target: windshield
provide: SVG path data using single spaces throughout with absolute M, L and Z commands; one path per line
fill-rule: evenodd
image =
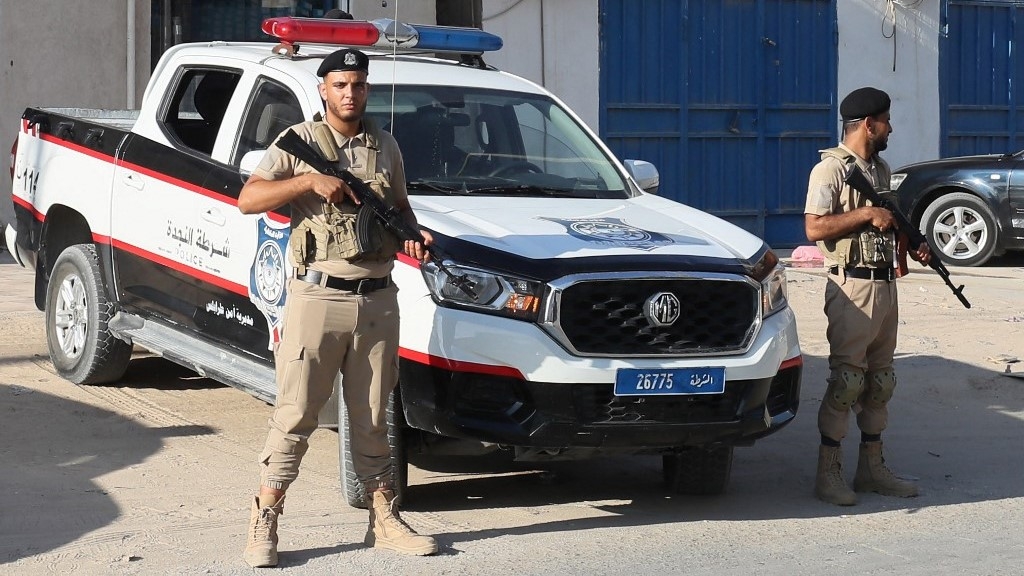
M 628 198 L 636 193 L 588 133 L 548 96 L 460 87 L 430 86 L 397 86 L 392 111 L 392 92 L 386 89 L 371 91 L 366 113 L 394 135 L 402 151 L 410 194 L 444 194 L 510 196 L 558 196 L 588 198 Z

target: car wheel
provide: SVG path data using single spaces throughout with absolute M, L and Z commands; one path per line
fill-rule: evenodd
M 923 213 L 921 222 L 922 232 L 928 240 L 932 249 L 938 253 L 943 261 L 951 265 L 968 266 L 978 266 L 983 264 L 994 255 L 997 245 L 997 230 L 995 218 L 983 201 L 971 194 L 958 192 L 941 196 L 931 203 Z
M 723 493 L 730 479 L 733 456 L 733 446 L 715 446 L 708 448 L 685 448 L 676 453 L 663 455 L 663 476 L 666 487 L 676 493 L 690 495 L 715 495 Z
M 405 430 L 399 391 L 397 387 L 390 397 L 387 411 L 388 437 L 391 453 L 394 492 L 399 505 L 407 501 L 408 460 L 404 438 Z M 350 440 L 349 420 L 344 400 L 339 398 L 339 416 L 338 420 L 339 446 L 339 461 L 341 485 L 344 499 L 351 506 L 357 508 L 367 508 L 365 487 L 356 474 Z
M 66 248 L 56 261 L 47 286 L 45 306 L 45 322 L 47 341 L 51 361 L 60 376 L 76 384 L 96 384 L 116 381 L 123 376 L 132 353 L 132 345 L 114 335 L 109 328 L 109 322 L 114 314 L 114 303 L 109 300 L 104 287 L 95 246 L 88 244 L 78 244 Z

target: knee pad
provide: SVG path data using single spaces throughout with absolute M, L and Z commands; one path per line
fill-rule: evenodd
M 864 389 L 865 379 L 864 373 L 860 370 L 844 366 L 833 371 L 829 378 L 825 401 L 834 409 L 841 411 L 849 410 L 859 398 Z
M 871 372 L 866 375 L 869 388 L 868 400 L 878 404 L 886 404 L 892 397 L 896 384 L 895 371 L 891 368 L 881 370 Z

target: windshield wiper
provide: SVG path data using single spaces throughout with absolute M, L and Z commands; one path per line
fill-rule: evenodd
M 429 190 L 450 195 L 468 195 L 469 193 L 464 185 L 460 187 L 453 186 L 424 181 L 425 180 L 415 180 L 406 183 L 407 189 Z
M 541 196 L 564 197 L 580 197 L 578 191 L 571 189 L 543 187 L 535 185 L 506 185 L 468 189 L 472 195 L 489 193 L 499 195 L 528 196 L 532 195 Z

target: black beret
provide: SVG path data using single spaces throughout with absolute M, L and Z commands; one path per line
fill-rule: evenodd
M 881 114 L 889 110 L 891 105 L 890 97 L 886 92 L 872 87 L 863 87 L 853 91 L 844 98 L 840 105 L 840 113 L 844 121 L 860 119 Z
M 324 77 L 329 73 L 335 71 L 357 71 L 368 72 L 369 59 L 364 53 L 358 50 L 349 48 L 345 48 L 336 51 L 325 57 L 317 71 L 318 77 Z

